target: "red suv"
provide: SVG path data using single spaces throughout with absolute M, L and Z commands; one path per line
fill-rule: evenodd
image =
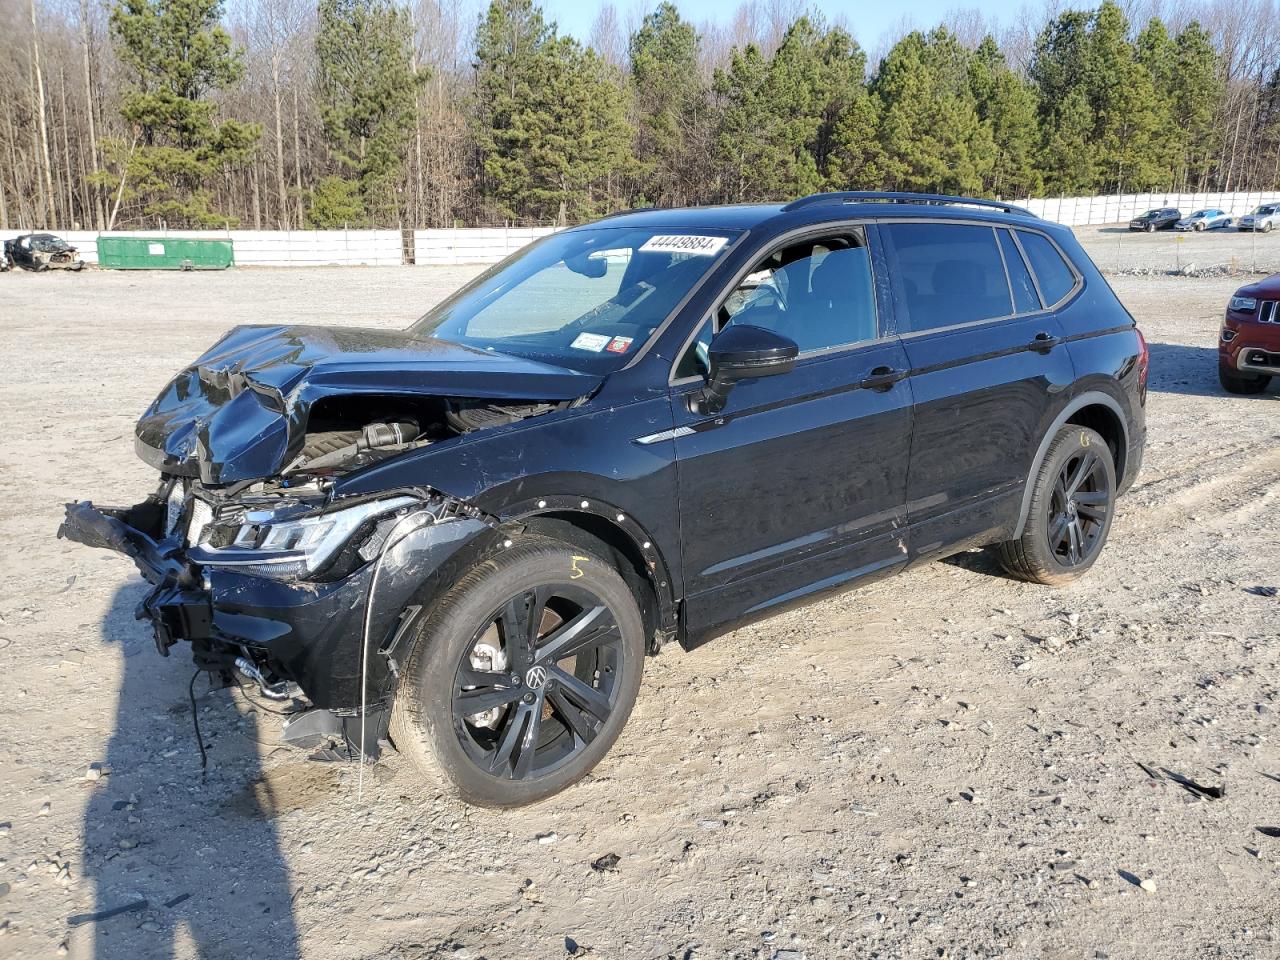
M 1275 274 L 1259 282 L 1240 288 L 1230 300 L 1219 340 L 1219 375 L 1222 386 L 1229 392 L 1239 394 L 1257 394 L 1265 391 L 1272 376 L 1280 376 L 1280 274 Z

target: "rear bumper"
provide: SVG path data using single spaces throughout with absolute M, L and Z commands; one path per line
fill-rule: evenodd
M 158 651 L 164 655 L 179 641 L 191 642 L 196 663 L 204 669 L 231 669 L 236 656 L 247 656 L 274 680 L 294 681 L 314 706 L 328 710 L 349 711 L 386 702 L 392 694 L 399 667 L 407 654 L 407 640 L 424 605 L 415 601 L 437 593 L 453 581 L 498 535 L 480 520 L 453 519 L 415 529 L 375 560 L 341 578 L 325 582 L 276 580 L 221 567 L 192 563 L 178 539 L 155 539 L 157 501 L 151 500 L 130 509 L 98 508 L 87 502 L 69 504 L 58 536 L 86 545 L 113 550 L 130 558 L 153 588 L 137 609 L 136 618 L 150 622 Z

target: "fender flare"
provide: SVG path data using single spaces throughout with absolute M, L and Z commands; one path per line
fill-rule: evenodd
M 643 561 L 658 604 L 659 628 L 665 632 L 674 632 L 678 621 L 676 587 L 669 567 L 656 541 L 645 527 L 631 515 L 617 506 L 596 497 L 558 494 L 539 496 L 506 505 L 500 512 L 505 521 L 521 523 L 549 514 L 576 514 L 594 516 L 604 521 L 627 537 Z
M 1046 431 L 1037 450 L 1025 485 L 1018 517 L 1011 540 L 1022 537 L 1029 512 L 1035 479 L 1047 455 L 1049 446 L 1059 430 L 1075 413 L 1087 406 L 1098 405 L 1106 406 L 1116 415 L 1122 429 L 1124 450 L 1128 451 L 1129 439 L 1129 428 L 1128 417 L 1122 406 L 1112 395 L 1099 391 L 1089 391 L 1074 398 L 1063 408 Z

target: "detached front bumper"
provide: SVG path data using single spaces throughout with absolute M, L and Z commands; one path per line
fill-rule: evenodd
M 88 502 L 68 504 L 58 536 L 89 546 L 109 549 L 129 557 L 154 589 L 139 605 L 136 616 L 151 623 L 158 651 L 165 655 L 179 641 L 191 641 L 197 665 L 207 669 L 230 668 L 237 656 L 247 657 L 270 678 L 295 682 L 315 707 L 339 713 L 358 712 L 362 703 L 372 708 L 388 703 L 408 649 L 401 649 L 427 599 L 448 585 L 500 535 L 483 520 L 455 516 L 415 528 L 389 547 L 377 560 L 364 563 L 346 576 L 328 581 L 278 580 L 191 561 L 177 536 L 156 539 L 164 518 L 164 505 L 153 498 L 130 509 L 98 508 Z

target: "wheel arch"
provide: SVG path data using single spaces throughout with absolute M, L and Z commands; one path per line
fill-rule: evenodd
M 645 625 L 648 649 L 653 653 L 675 635 L 678 622 L 675 595 L 669 570 L 653 539 L 637 522 L 623 511 L 603 501 L 561 496 L 548 496 L 510 509 L 507 514 L 530 532 L 552 537 L 602 554 L 612 560 L 637 599 Z
M 1105 438 L 1113 455 L 1118 486 L 1124 475 L 1128 453 L 1129 441 L 1128 425 L 1124 409 L 1114 397 L 1100 391 L 1090 391 L 1078 396 L 1068 403 L 1046 430 L 1033 459 L 1021 500 L 1020 510 L 1013 534 L 1013 540 L 1023 535 L 1029 512 L 1035 479 L 1041 468 L 1053 439 L 1063 426 L 1070 423 L 1093 429 Z

